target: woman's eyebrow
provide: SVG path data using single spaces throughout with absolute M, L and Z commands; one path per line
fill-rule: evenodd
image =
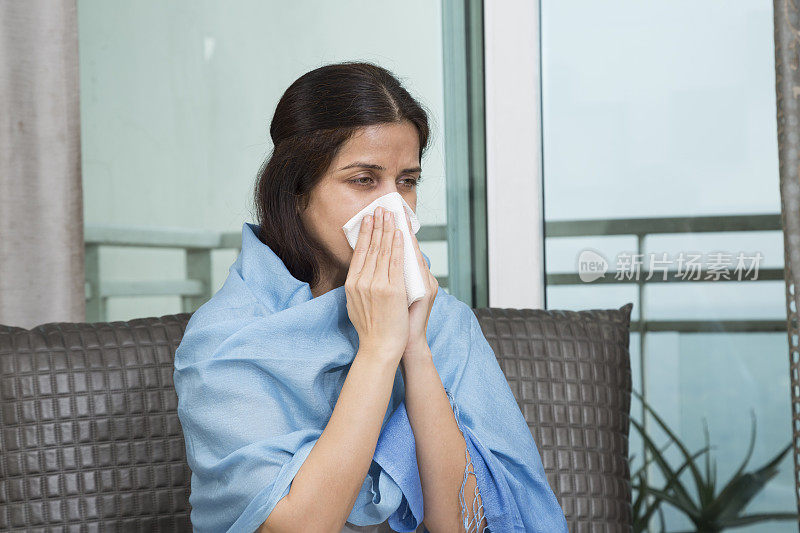
M 387 170 L 383 166 L 375 164 L 371 164 L 363 162 L 356 161 L 345 166 L 339 169 L 340 171 L 351 168 L 364 168 L 378 170 Z M 406 173 L 421 172 L 421 166 L 417 166 L 412 168 L 403 169 L 400 173 Z

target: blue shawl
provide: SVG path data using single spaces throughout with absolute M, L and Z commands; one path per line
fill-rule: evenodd
M 278 501 L 288 493 L 291 482 L 327 424 L 359 345 L 358 335 L 347 314 L 344 285 L 314 298 L 308 284 L 293 277 L 279 257 L 257 237 L 258 225 L 243 224 L 241 250 L 220 290 L 191 316 L 175 356 L 173 376 L 191 476 L 191 519 L 195 532 L 252 532 L 266 519 Z M 564 514 L 548 483 L 534 439 L 471 307 L 439 288 L 426 326 L 428 345 L 467 446 L 489 530 L 494 533 L 517 532 L 568 532 Z M 402 374 L 398 366 L 391 396 L 372 462 L 347 522 L 360 526 L 387 522 L 395 532 L 413 531 L 423 521 L 423 499 L 416 459 L 414 436 L 405 410 Z M 473 498 L 462 493 L 461 502 L 472 508 Z

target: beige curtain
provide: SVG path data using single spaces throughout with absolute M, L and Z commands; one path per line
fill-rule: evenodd
M 774 0 L 774 22 L 777 116 L 782 220 L 784 235 L 784 249 L 786 296 L 789 342 L 789 367 L 791 383 L 792 423 L 795 470 L 795 493 L 798 507 L 800 511 L 800 346 L 798 322 L 798 311 L 800 307 L 800 68 L 800 15 L 797 2 L 786 0 Z
M 0 0 L 0 324 L 25 327 L 56 321 L 83 321 L 85 315 L 83 217 L 81 176 L 77 12 L 76 0 Z

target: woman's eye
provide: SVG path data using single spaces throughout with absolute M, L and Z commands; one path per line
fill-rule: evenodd
M 369 185 L 369 182 L 365 182 L 362 180 L 368 180 L 372 181 L 374 179 L 368 176 L 364 177 L 357 178 L 350 180 L 350 181 L 359 185 L 365 186 Z M 407 186 L 411 188 L 416 187 L 421 179 L 416 179 L 411 178 L 403 180 Z

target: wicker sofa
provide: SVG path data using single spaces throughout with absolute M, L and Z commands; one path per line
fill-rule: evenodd
M 189 502 L 190 479 L 172 379 L 174 353 L 191 314 L 187 313 L 104 323 L 45 323 L 30 330 L 0 325 L 0 531 L 191 531 Z M 549 481 L 562 506 L 572 533 L 631 531 L 631 478 L 627 461 L 631 376 L 629 350 L 631 302 L 617 309 L 573 311 L 491 308 L 473 308 L 535 438 Z

